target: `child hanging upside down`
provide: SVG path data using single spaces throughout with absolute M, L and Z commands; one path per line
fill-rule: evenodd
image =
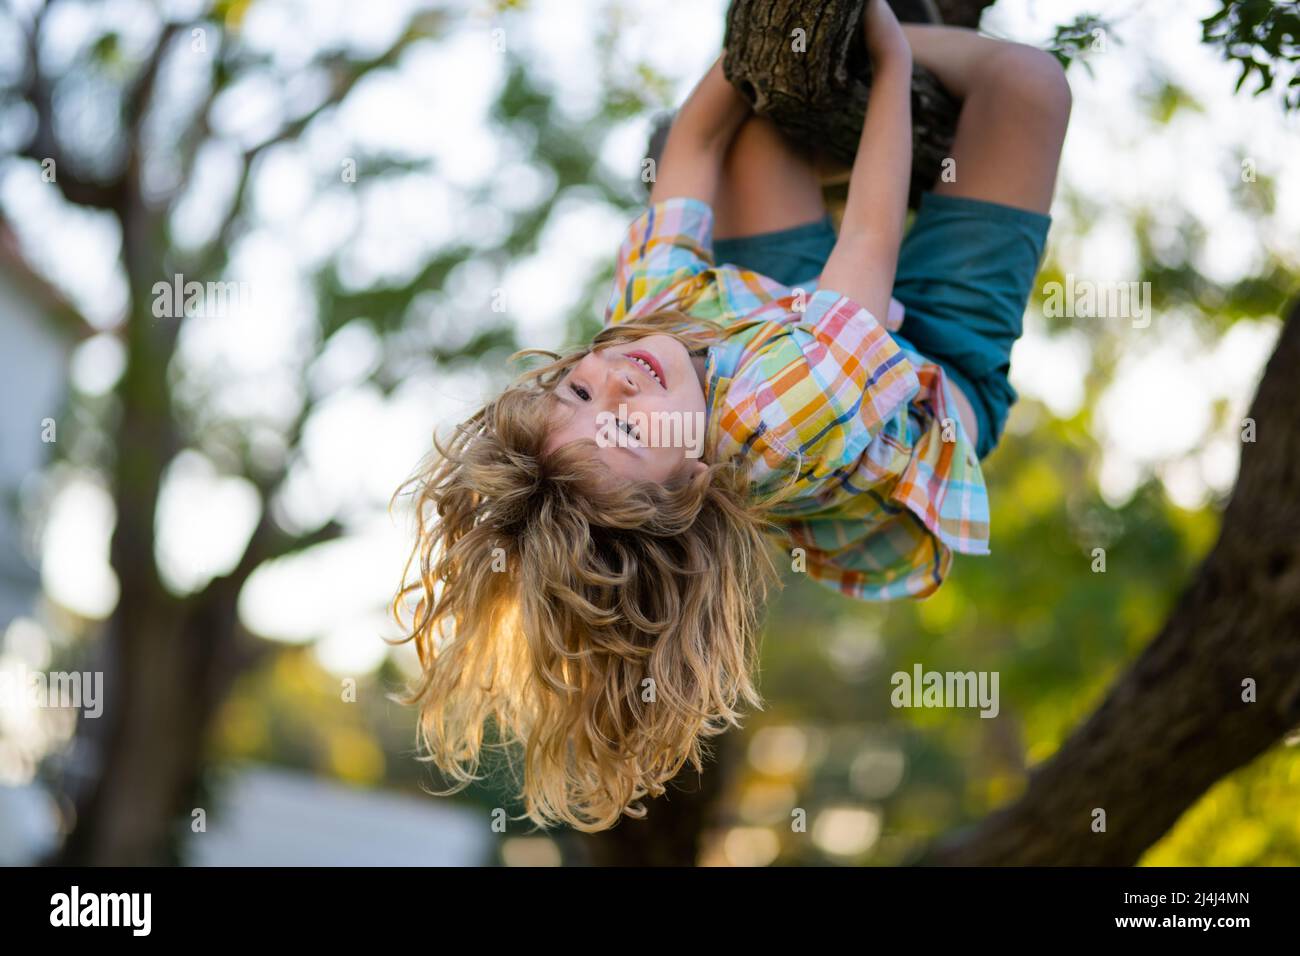
M 883 0 L 868 0 L 863 29 L 875 73 L 838 236 L 823 204 L 818 167 L 749 107 L 715 63 L 681 107 L 668 135 L 649 202 L 623 238 L 604 329 L 587 345 L 530 370 L 461 426 L 413 482 L 419 530 L 396 613 L 414 598 L 414 619 L 406 623 L 424 671 L 404 702 L 417 704 L 428 756 L 458 789 L 475 778 L 491 720 L 494 741 L 522 745 L 524 806 L 533 821 L 595 831 L 644 812 L 640 798 L 658 795 L 687 762 L 701 770 L 702 743 L 762 703 L 753 681 L 763 603 L 775 576 L 771 540 L 814 579 L 857 599 L 883 600 L 932 594 L 950 570 L 953 553 L 987 554 L 989 512 L 981 462 L 996 445 L 1015 393 L 1008 382 L 1009 358 L 1043 251 L 1071 96 L 1058 63 L 1046 52 L 950 27 L 900 24 Z M 903 235 L 911 161 L 910 81 L 914 58 L 963 103 L 951 153 L 956 175 L 925 194 L 911 229 Z

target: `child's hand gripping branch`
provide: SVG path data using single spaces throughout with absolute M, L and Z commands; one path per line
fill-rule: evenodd
M 848 195 L 837 240 L 820 279 L 823 286 L 840 292 L 863 304 L 880 322 L 886 320 L 905 219 L 912 161 L 911 85 L 912 51 L 897 19 L 885 0 L 869 0 L 864 15 L 865 40 L 873 64 L 873 76 L 861 138 L 851 173 Z
M 839 236 L 823 204 L 818 172 L 711 67 L 680 110 L 664 148 L 650 202 L 622 237 L 603 330 L 588 344 L 526 372 L 456 430 L 413 481 L 419 529 L 395 612 L 417 646 L 423 673 L 405 701 L 419 705 L 421 741 L 454 791 L 476 779 L 483 747 L 507 742 L 522 754 L 524 807 L 534 822 L 597 830 L 643 812 L 639 799 L 660 794 L 687 762 L 701 770 L 704 743 L 762 701 L 753 682 L 763 604 L 775 572 L 772 557 L 828 587 L 862 601 L 923 597 L 942 585 L 956 553 L 987 554 L 989 511 L 980 460 L 994 446 L 1014 394 L 1007 381 L 1009 354 L 1036 274 L 1069 100 L 1060 69 L 1048 54 L 952 28 L 899 26 L 883 0 L 870 0 L 863 20 L 874 80 Z M 925 193 L 915 222 L 902 237 L 911 160 L 909 86 L 912 56 L 964 102 L 952 150 L 959 177 Z M 891 295 L 907 310 L 896 335 L 883 325 Z

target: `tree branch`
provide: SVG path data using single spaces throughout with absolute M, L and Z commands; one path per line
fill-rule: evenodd
M 866 0 L 733 0 L 727 15 L 724 68 L 727 77 L 750 102 L 756 113 L 770 117 L 792 142 L 810 156 L 823 155 L 846 167 L 852 165 L 860 139 L 872 75 L 861 27 Z M 921 192 L 934 184 L 951 149 L 960 105 L 925 68 L 915 66 L 912 81 L 913 172 L 908 204 L 918 206 Z M 948 13 L 966 20 L 977 15 L 994 0 L 961 0 Z
M 1052 758 L 1031 772 L 1027 789 L 1016 802 L 933 846 L 919 862 L 949 865 L 1132 865 L 1216 781 L 1261 755 L 1300 722 L 1300 452 L 1300 302 L 1294 302 L 1249 412 L 1255 431 L 1243 445 L 1239 479 L 1224 515 L 1219 539 L 1159 634 L 1125 673 L 1115 681 L 1102 704 Z M 1096 810 L 1105 810 L 1105 832 L 1093 832 Z M 1254 685 L 1257 701 L 1246 692 Z
M 35 13 L 25 36 L 27 59 L 27 73 L 18 91 L 31 105 L 36 117 L 36 127 L 32 138 L 18 154 L 40 162 L 51 160 L 55 163 L 55 183 L 66 200 L 77 205 L 109 210 L 120 210 L 125 198 L 124 180 L 120 177 L 104 184 L 79 177 L 68 165 L 54 130 L 53 92 L 41 69 L 40 48 L 46 17 L 58 0 L 48 0 Z
M 385 52 L 368 60 L 354 62 L 338 56 L 326 64 L 334 75 L 331 91 L 313 108 L 283 126 L 277 133 L 244 151 L 240 175 L 229 208 L 205 253 L 201 255 L 199 274 L 210 274 L 218 268 L 233 238 L 234 228 L 241 214 L 254 163 L 260 155 L 273 146 L 296 139 L 305 131 L 309 124 L 326 110 L 342 102 L 362 78 L 376 70 L 394 65 L 402 53 L 412 42 L 424 38 L 427 34 L 419 24 L 413 24 Z

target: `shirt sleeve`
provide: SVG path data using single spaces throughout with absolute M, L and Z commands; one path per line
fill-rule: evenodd
M 689 197 L 674 197 L 649 206 L 630 226 L 619 248 L 612 291 L 605 312 L 605 325 L 613 324 L 632 319 L 667 304 L 674 290 L 713 266 L 712 240 L 713 212 L 708 203 Z
M 802 476 L 816 478 L 853 465 L 873 441 L 920 390 L 916 370 L 883 326 L 860 304 L 831 290 L 819 290 L 809 297 L 802 312 L 791 312 L 754 341 L 748 354 L 742 358 L 722 400 L 720 423 L 735 443 L 734 450 L 748 450 L 767 465 L 759 473 L 783 471 L 795 462 Z

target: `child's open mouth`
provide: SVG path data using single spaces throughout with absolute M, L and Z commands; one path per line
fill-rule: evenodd
M 648 352 L 640 351 L 626 353 L 626 357 L 643 369 L 658 384 L 666 390 L 666 380 L 662 367 L 656 358 Z

